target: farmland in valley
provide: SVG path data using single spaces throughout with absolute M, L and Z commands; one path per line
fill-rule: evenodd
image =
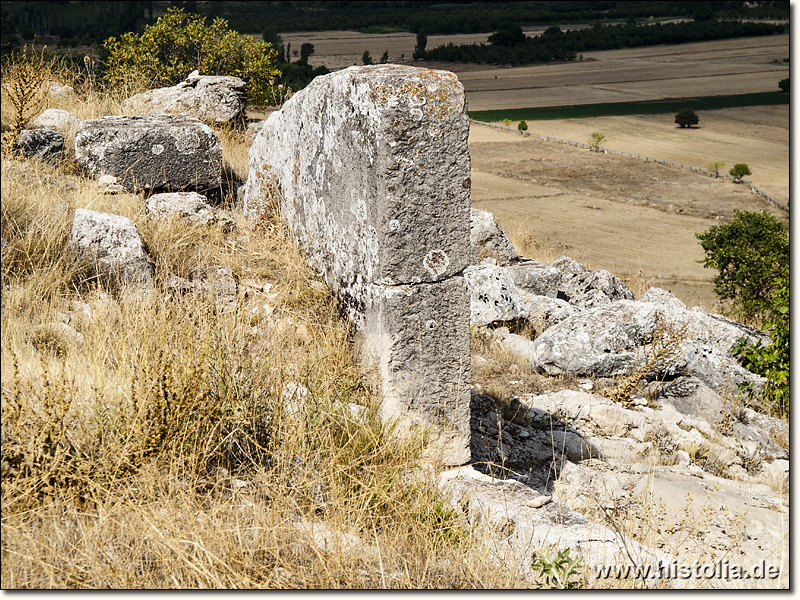
M 539 139 L 540 134 L 585 142 L 595 130 L 606 135 L 605 147 L 703 167 L 714 161 L 726 162 L 725 171 L 737 162 L 747 162 L 754 174 L 747 179 L 788 205 L 789 193 L 789 105 L 698 111 L 699 128 L 681 129 L 674 124 L 674 113 L 531 121 L 528 137 L 478 124 L 472 126 L 470 148 L 473 164 L 473 205 L 493 212 L 525 254 L 550 260 L 566 253 L 595 269 L 606 268 L 639 288 L 651 284 L 668 289 L 688 304 L 714 308 L 713 273 L 696 262 L 704 257 L 694 234 L 732 217 L 734 210 L 766 210 L 787 221 L 789 216 L 731 180 L 717 179 L 678 168 L 593 152 Z M 789 35 L 585 53 L 582 61 L 513 68 L 403 60 L 408 64 L 455 71 L 467 91 L 470 111 L 700 97 L 778 91 L 777 81 L 789 76 Z M 368 35 L 349 31 L 285 35 L 295 48 L 307 40 L 316 45 L 311 62 L 334 68 L 358 64 L 365 49 L 376 59 L 387 49 L 391 63 L 412 55 L 416 36 L 406 33 Z M 485 41 L 486 34 L 428 37 L 428 48 L 451 41 L 456 44 Z

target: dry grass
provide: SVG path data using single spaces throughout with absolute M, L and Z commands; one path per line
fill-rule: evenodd
M 236 213 L 236 228 L 198 227 L 174 220 L 156 221 L 147 216 L 141 194 L 103 195 L 94 182 L 79 177 L 67 149 L 67 158 L 57 166 L 2 156 L 2 577 L 4 588 L 372 588 L 377 587 L 426 588 L 521 587 L 527 582 L 472 548 L 471 530 L 457 513 L 447 508 L 429 479 L 413 475 L 425 471 L 425 435 L 398 437 L 393 423 L 381 423 L 377 415 L 378 399 L 355 364 L 350 330 L 336 303 L 305 264 L 292 236 L 277 221 L 253 229 Z M 125 215 L 135 222 L 157 270 L 154 292 L 137 296 L 114 282 L 99 280 L 92 267 L 70 254 L 68 243 L 73 213 L 79 207 Z M 212 295 L 176 295 L 163 285 L 173 274 L 189 278 L 216 264 L 231 268 L 241 291 L 234 307 L 221 306 Z M 241 133 L 220 132 L 227 164 L 237 179 L 247 175 L 247 148 Z M 85 118 L 111 112 L 117 101 L 94 88 L 91 96 L 82 90 L 67 108 Z

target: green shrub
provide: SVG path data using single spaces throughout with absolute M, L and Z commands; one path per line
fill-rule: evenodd
M 698 124 L 699 118 L 693 110 L 687 109 L 681 111 L 677 113 L 675 117 L 675 121 L 681 128 L 690 127 Z
M 111 37 L 103 43 L 109 54 L 105 79 L 112 84 L 135 80 L 149 89 L 177 84 L 195 69 L 204 75 L 223 75 L 240 77 L 247 83 L 248 97 L 253 104 L 275 104 L 273 86 L 280 73 L 275 66 L 277 52 L 267 43 L 229 29 L 228 21 L 217 17 L 210 26 L 206 25 L 204 17 L 188 13 L 179 8 L 171 8 L 153 25 L 147 26 L 140 37 L 130 31 L 117 38 Z
M 527 121 L 523 120 L 519 122 L 518 126 L 518 130 L 521 131 L 526 131 L 528 130 L 528 126 Z
M 780 89 L 785 92 L 789 92 L 790 86 L 789 82 L 789 78 L 784 78 L 786 79 L 781 79 L 778 84 Z
M 772 299 L 771 316 L 765 323 L 765 329 L 769 329 L 773 344 L 765 345 L 750 345 L 743 339 L 733 352 L 743 367 L 768 379 L 762 396 L 772 408 L 785 419 L 789 419 L 789 402 L 790 398 L 789 331 L 790 306 L 789 301 L 789 279 L 788 271 L 778 281 L 776 291 Z M 752 392 L 752 385 L 742 384 L 742 390 Z
M 736 164 L 730 169 L 729 174 L 734 177 L 736 182 L 741 182 L 742 177 L 751 175 L 752 173 L 748 165 L 743 163 Z
M 696 234 L 707 256 L 702 262 L 706 268 L 716 268 L 720 272 L 714 279 L 715 290 L 720 299 L 733 302 L 733 312 L 746 319 L 774 319 L 774 296 L 784 276 L 789 276 L 789 239 L 786 225 L 773 216 L 766 213 L 735 211 L 734 221 L 711 227 L 707 232 Z

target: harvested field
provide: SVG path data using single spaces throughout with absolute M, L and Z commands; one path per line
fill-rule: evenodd
M 789 205 L 790 133 L 789 127 L 790 105 L 735 108 L 697 112 L 700 122 L 697 128 L 679 128 L 674 122 L 674 114 L 629 116 L 555 120 L 529 121 L 530 133 L 586 142 L 593 131 L 602 132 L 606 137 L 604 147 L 701 167 L 715 161 L 725 162 L 724 173 L 737 163 L 747 163 L 753 174 L 746 179 L 785 204 Z
M 470 150 L 472 158 L 472 205 L 494 213 L 502 227 L 509 231 L 520 252 L 530 257 L 550 261 L 562 255 L 569 255 L 595 269 L 606 269 L 626 280 L 638 294 L 653 285 L 669 290 L 689 306 L 700 305 L 711 310 L 718 310 L 711 282 L 714 273 L 697 263 L 705 256 L 694 234 L 732 217 L 734 209 L 755 211 L 766 210 L 782 219 L 788 219 L 786 214 L 742 186 L 682 169 L 608 154 L 596 153 L 474 123 L 470 135 Z
M 332 69 L 360 64 L 363 51 L 368 49 L 375 62 L 388 49 L 390 62 L 401 62 L 400 55 L 417 66 L 448 70 L 456 73 L 468 92 L 469 109 L 473 111 L 515 108 L 632 101 L 752 93 L 778 90 L 777 81 L 789 76 L 789 64 L 782 61 L 790 55 L 788 34 L 780 35 L 583 53 L 583 61 L 520 67 L 504 67 L 488 65 L 410 61 L 417 38 L 411 33 L 366 34 L 350 31 L 287 33 L 282 38 L 298 50 L 303 42 L 313 42 L 316 51 L 309 61 L 314 67 L 323 64 Z M 428 36 L 428 48 L 448 43 L 459 44 L 485 42 L 489 34 Z M 526 35 L 538 34 L 545 28 L 525 28 Z

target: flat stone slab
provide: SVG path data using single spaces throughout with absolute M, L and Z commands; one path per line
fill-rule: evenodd
M 173 191 L 191 190 L 200 191 L 219 187 L 221 183 L 222 161 L 221 145 L 216 134 L 196 117 L 180 114 L 176 115 L 110 116 L 82 122 L 75 139 L 75 153 L 78 163 L 97 177 L 108 175 L 116 178 L 118 184 L 128 191 L 150 190 Z
M 295 233 L 310 263 L 339 295 L 348 313 L 365 338 L 366 357 L 381 370 L 387 415 L 402 408 L 435 422 L 452 424 L 457 434 L 449 460 L 459 464 L 469 459 L 469 298 L 461 274 L 470 261 L 470 162 L 467 141 L 469 127 L 464 89 L 453 73 L 395 65 L 351 67 L 316 79 L 265 121 L 250 150 L 250 171 L 243 197 L 244 213 L 255 222 L 278 207 L 283 219 Z

